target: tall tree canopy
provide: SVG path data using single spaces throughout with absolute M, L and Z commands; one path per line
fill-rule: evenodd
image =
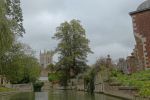
M 39 75 L 40 73 L 39 64 L 37 60 L 33 55 L 33 50 L 28 46 L 24 44 L 22 44 L 17 41 L 17 37 L 20 36 L 24 36 L 22 35 L 26 32 L 25 31 L 23 27 L 23 20 L 22 11 L 20 5 L 20 0 L 0 0 L 0 75 L 7 78 L 7 80 L 11 82 L 12 83 L 23 83 L 34 82 Z
M 59 40 L 59 41 L 56 51 L 60 54 L 59 58 L 59 62 L 56 64 L 58 65 L 60 69 L 65 71 L 66 76 L 70 77 L 72 76 L 71 74 L 72 72 L 75 76 L 76 75 L 82 71 L 82 69 L 86 67 L 87 66 L 86 61 L 87 63 L 87 57 L 88 53 L 92 53 L 89 47 L 89 41 L 86 37 L 85 30 L 80 23 L 80 21 L 74 19 L 69 22 L 66 22 L 62 23 L 58 28 L 57 26 L 56 32 L 53 38 Z
M 11 32 L 9 24 L 10 24 L 10 22 L 6 17 L 6 8 L 4 0 L 1 0 L 0 3 L 0 49 L 1 53 L 0 51 L 0 56 L 5 52 L 3 51 L 7 51 L 9 49 L 13 42 L 14 36 L 13 32 Z
M 23 21 L 22 15 L 22 11 L 20 7 L 20 0 L 0 0 L 0 49 L 1 53 L 0 51 L 0 56 L 6 52 L 12 45 L 15 40 L 15 36 L 18 35 L 18 36 L 22 36 L 25 31 L 23 27 L 22 21 Z
M 19 43 L 15 43 L 9 50 L 5 55 L 1 56 L 0 61 L 1 59 L 1 65 L 2 65 L 0 69 L 0 75 L 4 75 L 7 79 L 8 80 L 12 83 L 24 83 L 33 82 L 39 77 L 40 71 L 40 66 L 37 59 L 34 57 L 33 50 L 28 47 L 30 46 L 23 44 Z
M 9 20 L 11 20 L 11 29 L 13 32 L 14 33 L 21 36 L 23 35 L 24 32 L 25 34 L 25 30 L 23 26 L 23 21 L 22 10 L 20 6 L 20 0 L 6 0 L 5 4 L 6 2 L 6 8 L 7 12 L 6 13 L 8 17 Z

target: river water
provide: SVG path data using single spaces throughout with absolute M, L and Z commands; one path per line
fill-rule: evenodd
M 125 100 L 123 99 L 118 98 L 105 95 L 101 94 L 90 95 L 90 94 L 82 92 L 70 91 L 62 91 L 58 90 L 60 91 L 56 91 L 42 92 L 34 92 L 36 93 L 31 92 L 19 93 L 5 96 L 1 96 L 0 94 L 0 100 Z

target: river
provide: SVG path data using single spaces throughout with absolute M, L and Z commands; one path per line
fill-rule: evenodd
M 82 92 L 70 91 L 62 91 L 58 90 L 60 91 L 56 91 L 42 92 L 30 92 L 18 93 L 10 95 L 5 96 L 1 96 L 0 94 L 0 100 L 125 100 L 123 99 L 118 98 L 105 95 L 101 94 L 90 95 L 90 94 Z

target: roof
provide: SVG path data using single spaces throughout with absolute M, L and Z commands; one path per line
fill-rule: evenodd
M 141 4 L 138 6 L 137 11 L 142 11 L 143 10 L 150 9 L 150 0 L 147 0 L 145 1 Z
M 130 12 L 130 15 L 135 14 L 140 12 L 149 11 L 150 9 L 150 0 L 147 0 L 145 1 L 141 4 L 139 5 L 136 11 Z

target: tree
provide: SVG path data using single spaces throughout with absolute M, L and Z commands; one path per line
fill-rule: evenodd
M 23 20 L 22 11 L 20 7 L 20 0 L 1 0 L 0 3 L 0 49 L 1 53 L 0 51 L 0 56 L 4 54 L 12 45 L 16 38 L 15 36 L 18 35 L 18 36 L 22 36 L 25 31 L 23 27 L 23 22 L 22 24 Z
M 20 6 L 20 0 L 6 0 L 5 4 L 6 2 L 6 6 L 7 12 L 6 14 L 10 17 L 8 18 L 11 22 L 10 26 L 11 24 L 11 30 L 12 30 L 14 34 L 16 34 L 20 36 L 24 36 L 23 35 L 25 32 L 25 30 L 23 26 L 23 21 L 22 10 Z
M 21 36 L 22 36 L 24 32 L 25 34 L 25 31 L 23 27 L 22 21 L 23 21 L 22 15 L 22 11 L 20 7 L 20 0 L 0 0 L 0 72 L 1 70 L 0 74 L 3 75 L 5 75 L 6 70 L 4 69 L 8 69 L 7 68 L 6 64 L 8 64 L 7 62 L 10 60 L 11 56 L 8 57 L 9 52 L 12 48 L 16 41 L 16 35 Z
M 101 80 L 104 81 L 110 81 L 110 74 L 113 69 L 113 62 L 112 64 L 109 54 L 107 58 L 101 57 L 98 59 L 96 61 L 94 65 L 94 67 L 97 73 L 100 73 L 101 77 Z
M 25 31 L 23 27 L 23 20 L 22 11 L 20 5 L 20 0 L 0 0 L 0 75 L 4 76 L 12 83 L 22 83 L 31 82 L 35 81 L 38 76 L 40 72 L 40 69 L 39 64 L 37 60 L 34 56 L 33 54 L 33 50 L 28 46 L 24 44 L 17 42 L 17 37 L 20 36 L 24 36 L 22 35 L 26 32 Z
M 38 77 L 40 73 L 40 66 L 37 60 L 33 55 L 31 50 L 29 50 L 25 49 L 29 46 L 25 47 L 26 45 L 19 43 L 15 43 L 11 48 L 7 53 L 0 58 L 1 59 L 1 63 L 2 67 L 1 68 L 1 72 L 0 74 L 6 77 L 8 81 L 9 80 L 12 83 L 25 83 L 34 82 Z M 30 53 L 28 52 L 26 55 L 26 51 L 31 51 L 30 52 Z
M 55 70 L 55 65 L 52 63 L 48 65 L 46 69 L 47 70 L 51 72 L 54 72 Z
M 87 70 L 86 71 L 83 76 L 84 80 L 84 85 L 86 90 L 87 88 L 87 92 L 91 93 L 92 94 L 93 94 L 95 87 L 95 77 L 97 73 L 97 70 L 93 67 L 92 66 Z
M 0 56 L 6 52 L 11 46 L 13 42 L 14 38 L 14 36 L 13 32 L 11 32 L 9 24 L 10 24 L 10 22 L 6 17 L 6 8 L 4 0 L 1 0 L 0 3 L 0 49 L 1 53 L 0 51 Z
M 60 41 L 59 42 L 56 51 L 60 54 L 59 58 L 59 62 L 55 65 L 59 66 L 60 69 L 64 71 L 63 72 L 66 79 L 67 77 L 66 82 L 70 77 L 74 76 L 83 71 L 83 69 L 87 66 L 86 61 L 87 63 L 87 57 L 88 53 L 92 53 L 92 52 L 89 47 L 89 41 L 86 37 L 85 30 L 80 23 L 80 21 L 74 19 L 69 22 L 66 22 L 62 23 L 58 28 L 57 26 L 56 32 L 53 38 Z M 71 71 L 74 74 L 72 75 L 71 76 Z

